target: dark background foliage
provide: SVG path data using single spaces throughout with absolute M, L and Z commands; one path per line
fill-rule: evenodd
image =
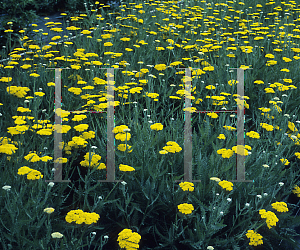
M 84 13 L 85 11 L 84 2 L 88 6 L 95 3 L 97 1 L 89 0 L 20 0 L 5 0 L 1 1 L 0 10 L 0 43 L 1 55 L 0 60 L 7 57 L 10 52 L 15 48 L 20 46 L 19 40 L 22 35 L 18 32 L 26 27 L 28 32 L 32 32 L 33 28 L 29 25 L 33 23 L 38 19 L 39 16 L 45 16 L 64 12 L 71 16 L 81 12 Z M 105 5 L 108 4 L 108 0 L 99 0 L 98 2 Z M 15 32 L 11 33 L 6 33 L 3 31 L 11 29 Z M 11 43 L 11 48 L 8 52 L 8 43 L 9 39 Z M 13 22 L 13 25 L 8 25 L 7 22 Z M 105 11 L 109 11 L 110 8 L 104 8 Z M 7 48 L 3 48 L 4 45 Z M 98 9 L 100 6 L 98 4 Z

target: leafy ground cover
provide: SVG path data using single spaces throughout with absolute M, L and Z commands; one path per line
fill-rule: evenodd
M 67 16 L 69 37 L 61 37 L 61 23 L 46 23 L 52 30 L 48 34 L 35 30 L 41 36 L 51 36 L 52 42 L 47 45 L 40 39 L 33 40 L 22 31 L 22 47 L 13 49 L 8 60 L 1 63 L 0 106 L 0 146 L 1 184 L 0 197 L 1 245 L 5 249 L 297 249 L 295 228 L 300 222 L 297 216 L 300 195 L 299 180 L 300 145 L 299 120 L 299 20 L 299 7 L 296 2 L 224 1 L 213 2 L 204 0 L 173 2 L 123 2 L 110 13 L 103 11 L 103 6 L 97 2 L 92 6 L 86 6 L 86 12 L 76 16 Z M 103 67 L 114 68 L 115 94 L 115 177 L 123 182 L 106 183 L 97 181 L 106 179 L 107 167 L 107 113 L 76 113 L 68 111 L 105 111 L 107 106 L 107 70 Z M 237 71 L 231 68 L 244 68 L 245 146 L 245 179 L 255 182 L 230 182 L 236 178 L 237 150 L 237 115 L 233 112 L 219 112 L 226 110 L 236 110 L 239 98 L 237 94 Z M 63 179 L 71 182 L 45 182 L 53 179 L 55 111 L 54 101 L 55 83 L 54 71 L 46 68 L 70 68 L 61 70 Z M 174 182 L 183 178 L 185 112 L 192 112 L 192 134 L 193 179 L 201 182 Z M 191 68 L 192 96 L 185 92 L 185 68 Z M 191 97 L 192 107 L 186 110 L 185 101 L 187 97 Z M 210 110 L 206 113 L 196 113 L 195 110 Z M 15 31 L 8 29 L 9 34 Z

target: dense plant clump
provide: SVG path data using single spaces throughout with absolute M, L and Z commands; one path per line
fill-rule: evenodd
M 299 68 L 300 50 L 299 45 L 300 7 L 295 1 L 283 2 L 270 0 L 264 3 L 257 1 L 203 1 L 182 1 L 110 2 L 109 11 L 103 11 L 108 6 L 98 1 L 84 4 L 84 10 L 80 13 L 63 12 L 67 33 L 63 35 L 63 23 L 44 21 L 50 32 L 37 31 L 35 22 L 30 24 L 31 29 L 14 29 L 16 20 L 9 20 L 4 28 L 9 43 L 14 35 L 20 45 L 7 45 L 0 58 L 10 57 L 0 62 L 0 181 L 2 185 L 0 192 L 0 249 L 209 249 L 296 249 L 295 236 L 299 236 L 295 230 L 300 224 L 298 213 L 300 200 Z M 237 178 L 241 156 L 245 167 L 245 181 Z M 244 118 L 244 145 L 237 145 L 240 138 L 240 117 Z M 112 113 L 107 111 L 114 105 L 114 126 L 111 132 L 107 128 Z M 62 165 L 61 182 L 54 181 L 58 172 L 57 163 Z M 243 96 L 236 91 L 241 88 L 240 68 L 244 76 Z M 55 92 L 61 83 L 61 109 Z M 112 133 L 114 140 L 114 158 L 108 146 L 113 141 L 108 138 Z M 191 132 L 191 141 L 185 141 L 189 128 Z M 113 85 L 113 96 L 109 94 L 108 85 Z M 188 178 L 188 163 L 192 172 L 192 179 Z M 50 43 L 44 43 L 42 37 L 49 37 Z M 63 138 L 57 144 L 57 133 Z M 191 115 L 190 128 L 186 120 Z M 243 116 L 237 110 L 244 110 Z M 192 161 L 187 160 L 190 153 Z M 56 154 L 60 149 L 61 157 Z

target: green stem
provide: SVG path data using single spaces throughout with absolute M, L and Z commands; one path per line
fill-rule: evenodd
M 114 185 L 113 189 L 112 189 L 104 200 L 103 202 L 105 202 L 111 193 L 115 188 L 117 186 L 118 182 Z M 124 173 L 121 178 L 122 179 L 124 175 Z

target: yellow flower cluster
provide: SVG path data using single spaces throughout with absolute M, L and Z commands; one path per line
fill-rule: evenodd
M 126 149 L 126 144 L 119 144 L 117 148 L 119 148 L 117 149 L 123 152 L 125 152 L 127 148 L 129 150 L 128 153 L 131 153 L 132 152 L 132 148 L 131 150 L 132 146 L 129 145 L 128 144 Z
M 1 77 L 0 82 L 8 82 L 12 81 L 12 77 Z
M 115 137 L 115 139 L 123 141 L 127 140 L 128 141 L 130 140 L 131 136 L 131 134 L 127 132 L 124 132 L 124 129 L 130 129 L 125 125 L 122 125 L 115 127 L 113 131 L 112 132 L 116 134 Z
M 28 155 L 24 156 L 24 160 L 25 159 L 30 162 L 36 162 L 41 161 L 46 162 L 53 159 L 52 157 L 48 156 L 39 157 L 35 152 L 31 152 L 33 153 L 29 153 Z
M 87 130 L 89 126 L 88 124 L 79 124 L 81 125 L 74 126 L 74 129 L 79 132 L 81 132 Z
M 279 220 L 276 215 L 273 212 L 269 211 L 264 210 L 266 209 L 263 209 L 259 210 L 259 212 L 260 216 L 261 214 L 261 218 L 266 218 L 266 222 L 269 229 L 271 229 L 271 226 L 276 226 L 276 224 Z
M 181 213 L 186 214 L 191 214 L 194 209 L 193 205 L 191 204 L 184 203 L 179 205 L 178 204 L 178 208 Z
M 94 213 L 83 212 L 80 208 L 79 210 L 72 210 L 68 212 L 65 218 L 65 220 L 69 223 L 76 222 L 76 224 L 83 224 L 81 223 L 90 224 L 95 223 L 99 220 L 100 216 L 96 213 L 92 212 Z
M 223 158 L 230 158 L 233 154 L 233 150 L 229 149 L 222 148 L 222 149 L 217 150 L 217 153 L 222 155 Z
M 297 186 L 297 184 L 294 188 L 294 190 L 292 190 L 293 193 L 297 195 L 297 197 L 300 197 L 300 187 Z
M 232 191 L 233 189 L 233 183 L 225 180 L 221 181 L 218 183 L 222 188 L 227 190 L 228 191 Z
M 101 156 L 96 154 L 93 152 L 91 152 L 91 158 L 90 160 L 89 152 L 87 152 L 85 156 L 84 155 L 85 160 L 80 162 L 81 166 L 88 167 L 95 167 L 99 165 L 99 164 L 98 160 L 99 161 L 101 160 Z M 102 169 L 106 169 L 106 167 L 104 163 L 101 163 L 99 167 L 97 168 L 98 170 Z
M 12 153 L 16 153 L 14 152 L 19 149 L 16 147 L 14 146 L 16 145 L 11 144 L 7 144 L 9 143 L 0 145 L 0 153 L 4 153 L 8 155 L 12 155 Z
M 264 123 L 260 123 L 260 125 L 261 127 L 266 129 L 268 131 L 273 131 L 274 127 L 274 126 Z
M 120 171 L 129 172 L 134 171 L 136 170 L 132 167 L 127 165 L 122 164 L 121 163 L 119 167 Z
M 6 89 L 9 94 L 16 96 L 19 98 L 22 98 L 26 96 L 28 91 L 29 91 L 31 90 L 27 87 L 11 86 L 10 87 L 6 87 L 8 88 Z
M 259 139 L 260 137 L 259 133 L 258 133 L 254 131 L 249 131 L 251 132 L 247 132 L 246 135 L 252 138 L 254 138 Z
M 298 130 L 295 126 L 295 124 L 289 121 L 288 122 L 288 126 L 290 130 L 294 132 L 298 131 Z
M 194 184 L 190 182 L 182 182 L 178 185 L 182 188 L 183 191 L 194 191 Z
M 18 175 L 23 175 L 27 174 L 27 179 L 30 180 L 34 180 L 38 179 L 43 178 L 43 176 L 40 171 L 32 169 L 26 166 L 24 166 L 18 169 Z
M 223 126 L 225 129 L 231 131 L 232 130 L 236 130 L 236 128 L 229 126 Z
M 119 246 L 122 248 L 124 248 L 127 250 L 134 250 L 139 248 L 138 242 L 139 243 L 141 239 L 141 237 L 138 233 L 134 232 L 133 233 L 131 229 L 123 229 L 119 234 L 119 236 L 117 240 L 119 242 Z
M 163 129 L 163 125 L 160 123 L 156 123 L 152 125 L 149 127 L 153 130 L 154 130 L 158 131 Z
M 224 134 L 218 134 L 220 135 L 216 138 L 225 140 L 226 138 Z
M 286 159 L 282 159 L 284 158 L 280 159 L 281 162 L 285 164 L 283 165 L 289 165 L 290 162 Z
M 238 145 L 239 147 L 237 148 L 237 146 L 233 146 L 232 149 L 234 152 L 239 154 L 240 155 L 246 155 L 247 157 L 248 153 L 248 150 L 251 150 L 252 149 L 251 146 L 247 145 L 243 146 L 244 145 Z M 237 149 L 238 149 L 239 152 L 237 152 Z M 241 152 L 244 151 L 244 153 Z
M 81 88 L 78 88 L 72 87 L 68 89 L 68 91 L 75 94 L 75 95 L 79 95 L 82 91 Z
M 175 142 L 173 141 L 169 141 L 165 144 L 169 145 L 162 148 L 164 149 L 158 153 L 162 154 L 171 153 L 179 152 L 183 149 Z
M 264 244 L 263 243 L 262 237 L 263 238 L 260 234 L 259 234 L 255 232 L 252 230 L 248 230 L 248 233 L 246 235 L 250 240 L 249 246 L 250 245 L 256 246 Z
M 274 209 L 279 212 L 288 212 L 287 204 L 284 202 L 276 202 L 271 204 L 273 208 Z
M 206 114 L 212 118 L 218 118 L 218 114 L 214 113 L 208 113 Z

